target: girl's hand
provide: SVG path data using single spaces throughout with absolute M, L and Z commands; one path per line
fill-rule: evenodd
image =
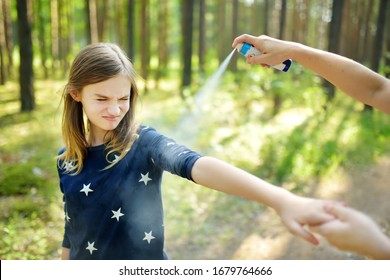
M 315 226 L 335 220 L 334 216 L 325 210 L 325 205 L 333 204 L 337 203 L 335 202 L 317 199 L 307 198 L 291 194 L 286 200 L 282 202 L 276 210 L 285 225 L 291 233 L 301 237 L 311 243 L 315 245 L 319 244 L 319 241 L 312 232 L 305 228 L 305 226 Z

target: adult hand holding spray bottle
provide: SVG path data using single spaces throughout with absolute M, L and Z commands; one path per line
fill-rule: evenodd
M 275 50 L 272 49 L 272 39 L 277 40 L 264 35 L 257 37 L 245 34 L 240 36 L 235 39 L 232 46 L 242 55 L 246 56 L 248 63 L 255 63 L 263 65 L 263 66 L 272 67 L 281 71 L 287 72 L 291 66 L 292 60 L 288 58 L 287 59 L 283 58 L 283 54 L 279 53 Z

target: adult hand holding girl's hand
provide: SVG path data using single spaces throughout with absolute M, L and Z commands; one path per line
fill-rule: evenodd
M 376 223 L 367 215 L 354 209 L 340 205 L 333 205 L 325 205 L 325 209 L 329 214 L 333 215 L 335 219 L 316 226 L 312 226 L 310 229 L 320 234 L 327 239 L 330 244 L 342 250 L 353 252 L 376 259 L 390 259 L 390 239 L 384 234 Z
M 326 212 L 326 205 L 333 204 L 337 204 L 338 202 L 315 199 L 298 196 L 291 193 L 288 197 L 275 208 L 276 211 L 279 215 L 285 225 L 292 234 L 299 236 L 311 243 L 315 245 L 319 244 L 319 240 L 317 238 L 306 226 L 316 226 L 334 221 L 336 218 L 330 213 Z

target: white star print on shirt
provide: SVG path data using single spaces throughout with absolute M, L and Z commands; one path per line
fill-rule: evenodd
M 145 239 L 148 243 L 149 244 L 150 244 L 152 239 L 156 239 L 154 238 L 156 237 L 152 236 L 152 231 L 151 231 L 148 233 L 144 232 L 145 236 L 143 239 L 144 241 Z
M 110 218 L 116 218 L 118 222 L 120 220 L 118 219 L 122 216 L 125 216 L 123 215 L 125 214 L 121 213 L 121 209 L 120 207 L 117 211 L 111 210 L 113 212 L 113 216 Z
M 144 186 L 147 186 L 148 182 L 149 181 L 153 180 L 149 178 L 149 173 L 148 171 L 145 175 L 141 173 L 141 179 L 137 182 L 142 182 L 146 185 Z
M 87 245 L 86 250 L 89 250 L 91 255 L 92 255 L 92 254 L 94 250 L 98 250 L 98 249 L 94 247 L 94 244 L 95 242 L 90 243 L 88 240 L 88 247 Z
M 69 172 L 74 166 L 73 162 L 71 161 L 67 162 L 65 162 L 65 167 L 63 168 L 67 171 L 65 172 Z
M 65 212 L 65 218 L 66 222 L 69 222 L 71 218 L 69 217 L 67 212 Z
M 90 183 L 87 185 L 83 184 L 83 188 L 79 191 L 81 192 L 85 192 L 85 193 L 87 197 L 89 192 L 93 192 L 92 188 L 91 190 L 90 187 L 91 183 Z
M 191 151 L 186 151 L 182 152 L 177 155 L 178 157 L 184 154 L 186 154 L 190 152 Z

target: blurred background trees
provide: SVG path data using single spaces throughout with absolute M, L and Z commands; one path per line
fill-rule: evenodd
M 0 0 L 0 259 L 55 259 L 59 258 L 63 229 L 63 206 L 59 189 L 55 157 L 63 144 L 61 140 L 61 94 L 71 62 L 78 51 L 87 44 L 100 41 L 110 41 L 118 44 L 127 52 L 141 78 L 137 80 L 141 93 L 138 120 L 199 151 L 225 160 L 271 182 L 300 194 L 343 200 L 368 213 L 377 208 L 384 225 L 390 225 L 386 209 L 389 200 L 388 183 L 383 179 L 383 192 L 372 190 L 379 182 L 377 173 L 367 172 L 375 162 L 389 162 L 390 120 L 388 115 L 363 105 L 336 91 L 314 74 L 294 62 L 288 73 L 247 65 L 239 54 L 234 55 L 221 83 L 204 97 L 202 105 L 195 102 L 202 87 L 231 51 L 232 39 L 243 33 L 257 35 L 266 34 L 343 54 L 390 78 L 390 9 L 388 0 L 6 0 Z M 163 185 L 166 224 L 166 234 L 168 254 L 173 258 L 233 258 L 245 237 L 258 236 L 274 224 L 254 222 L 262 215 L 264 208 L 205 188 L 191 187 L 191 183 L 166 173 Z M 329 185 L 336 189 L 336 196 L 329 197 Z M 367 203 L 370 194 L 374 203 Z M 361 183 L 356 174 L 364 176 Z M 299 250 L 294 250 L 295 256 L 299 258 Z M 333 258 L 320 252 L 325 259 Z
M 21 74 L 21 105 L 21 110 L 32 110 L 34 97 L 31 86 L 24 76 L 33 78 L 32 74 L 25 71 L 33 71 L 35 77 L 46 78 L 50 76 L 65 77 L 73 57 L 78 50 L 87 44 L 99 41 L 110 41 L 118 44 L 125 49 L 146 83 L 145 90 L 150 86 L 158 87 L 158 81 L 171 73 L 175 73 L 183 90 L 192 85 L 195 76 L 204 74 L 216 58 L 220 63 L 231 50 L 232 39 L 241 33 L 266 34 L 276 37 L 300 42 L 311 46 L 336 52 L 354 59 L 389 76 L 390 33 L 388 20 L 389 14 L 389 5 L 387 0 L 370 0 L 366 1 L 348 0 L 274 0 L 92 0 L 77 1 L 73 0 L 0 0 L 0 84 L 5 84 L 7 80 L 16 79 Z M 325 83 L 329 100 L 333 98 L 334 90 L 331 85 Z M 237 71 L 236 55 L 230 65 L 230 71 Z M 30 60 L 34 62 L 32 70 L 27 69 Z M 276 97 L 274 106 L 278 106 L 281 97 Z M 29 44 L 28 40 L 32 41 L 31 52 Z M 25 70 L 18 73 L 18 67 Z

